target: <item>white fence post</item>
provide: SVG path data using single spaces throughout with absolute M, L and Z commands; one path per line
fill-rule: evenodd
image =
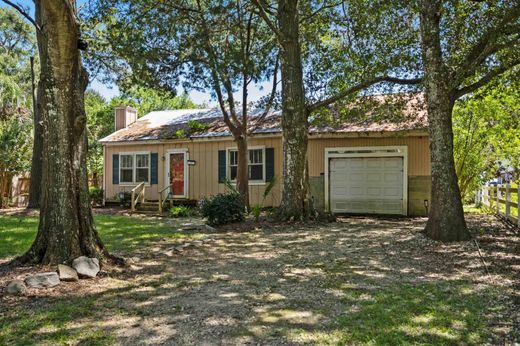
M 505 208 L 505 215 L 506 219 L 509 219 L 510 213 L 510 185 L 508 182 L 506 185 L 506 190 L 505 201 L 506 199 Z
M 500 186 L 498 183 L 496 186 L 496 203 L 497 213 L 500 214 L 500 201 L 499 203 L 500 195 Z

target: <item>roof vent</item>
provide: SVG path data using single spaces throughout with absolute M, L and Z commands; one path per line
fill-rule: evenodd
M 124 106 L 119 106 L 115 107 L 115 130 L 117 131 L 119 130 L 127 127 L 133 123 L 136 122 L 137 118 L 137 110 L 129 106 L 126 106 L 122 105 Z

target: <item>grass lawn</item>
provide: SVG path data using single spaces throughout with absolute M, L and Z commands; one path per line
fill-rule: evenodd
M 438 244 L 425 239 L 419 232 L 424 226 L 425 219 L 383 219 L 355 218 L 324 225 L 264 225 L 253 231 L 236 232 L 233 228 L 210 236 L 216 241 L 178 253 L 167 251 L 183 237 L 205 237 L 202 233 L 178 232 L 172 220 L 142 219 L 123 216 L 96 216 L 96 224 L 110 250 L 139 258 L 136 264 L 128 268 L 105 268 L 103 274 L 92 280 L 82 280 L 78 283 L 63 283 L 52 289 L 32 290 L 24 297 L 0 296 L 0 345 L 108 345 L 173 344 L 177 345 L 214 344 L 427 345 L 466 345 L 514 343 L 518 336 L 507 327 L 513 325 L 515 271 L 501 266 L 502 256 L 515 251 L 502 244 L 514 244 L 520 239 L 510 237 L 495 246 L 492 239 L 497 236 L 498 226 L 487 215 L 475 214 L 467 222 L 494 231 L 480 236 L 489 238 L 480 244 L 488 262 L 493 264 L 491 277 L 487 276 L 472 242 L 457 244 Z M 31 244 L 38 222 L 34 217 L 4 217 L 0 218 L 0 235 L 6 236 L 0 244 L 0 256 L 5 259 L 21 253 Z M 7 275 L 23 277 L 28 273 L 23 268 Z M 10 279 L 0 278 L 0 289 Z
M 131 252 L 137 248 L 146 246 L 152 244 L 162 238 L 177 238 L 186 237 L 187 234 L 172 231 L 176 229 L 176 225 L 172 219 L 167 219 L 164 221 L 153 219 L 144 220 L 128 216 L 96 215 L 95 220 L 96 226 L 105 244 L 110 251 L 125 253 Z M 38 225 L 39 217 L 17 216 L 0 216 L 0 255 L 0 259 L 11 258 L 21 254 L 28 249 L 34 240 Z

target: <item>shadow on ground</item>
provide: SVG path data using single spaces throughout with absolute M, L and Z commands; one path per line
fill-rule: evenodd
M 63 286 L 57 294 L 51 290 L 42 291 L 23 298 L 2 297 L 0 315 L 0 344 L 60 343 L 89 344 L 281 344 L 473 344 L 506 342 L 516 339 L 512 325 L 517 317 L 512 315 L 516 297 L 514 271 L 507 270 L 519 241 L 491 221 L 486 229 L 483 219 L 473 220 L 480 238 L 505 237 L 509 240 L 483 243 L 483 251 L 493 269 L 488 277 L 472 242 L 443 245 L 426 239 L 419 233 L 424 225 L 425 219 L 382 220 L 367 218 L 352 218 L 325 225 L 266 225 L 258 231 L 219 234 L 215 242 L 177 254 L 169 252 L 173 238 L 132 249 L 132 254 L 140 260 L 125 271 L 107 271 L 104 276 L 77 286 Z M 500 254 L 508 254 L 509 262 L 503 265 Z

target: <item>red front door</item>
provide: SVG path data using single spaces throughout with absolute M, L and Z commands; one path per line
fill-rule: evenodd
M 170 177 L 171 191 L 173 196 L 185 196 L 185 166 L 184 153 L 171 153 L 170 156 Z

